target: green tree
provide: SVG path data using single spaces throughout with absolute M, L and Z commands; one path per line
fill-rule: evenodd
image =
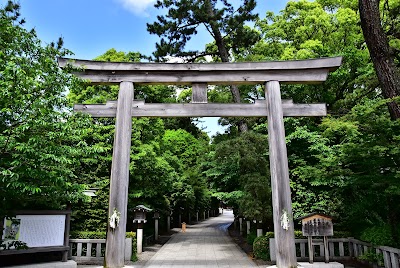
M 83 197 L 82 191 L 86 186 L 77 181 L 81 164 L 80 159 L 86 157 L 94 151 L 79 139 L 86 134 L 87 120 L 83 117 L 70 114 L 65 95 L 65 88 L 75 88 L 77 84 L 75 78 L 59 68 L 57 62 L 57 57 L 68 55 L 69 51 L 62 48 L 62 39 L 57 43 L 44 46 L 38 38 L 34 30 L 28 31 L 22 27 L 24 22 L 19 15 L 19 5 L 9 1 L 7 5 L 0 9 L 0 155 L 0 220 L 6 215 L 10 215 L 10 211 L 19 208 L 60 208 L 68 202 L 76 202 Z M 99 147 L 94 149 L 101 151 L 103 149 Z
M 246 22 L 255 20 L 258 16 L 252 13 L 256 5 L 255 0 L 242 0 L 237 9 L 227 1 L 223 0 L 184 1 L 178 0 L 169 1 L 165 0 L 159 0 L 155 5 L 156 8 L 167 8 L 168 12 L 166 15 L 158 16 L 158 20 L 152 24 L 147 24 L 148 31 L 161 37 L 160 42 L 156 44 L 157 51 L 153 53 L 157 60 L 163 59 L 168 56 L 173 56 L 182 57 L 189 61 L 193 61 L 200 57 L 207 55 L 217 56 L 223 62 L 227 62 L 231 61 L 230 50 L 239 51 L 241 48 L 253 45 L 259 39 L 259 34 L 250 28 L 245 26 Z M 193 36 L 197 34 L 201 27 L 205 27 L 215 41 L 214 46 L 210 46 L 206 51 L 185 51 L 186 44 Z M 236 104 L 241 102 L 241 95 L 239 89 L 235 84 L 230 87 L 233 100 Z M 239 123 L 239 128 L 241 132 L 247 131 L 247 125 L 242 119 Z
M 132 212 L 132 208 L 140 203 L 168 214 L 171 206 L 183 206 L 187 204 L 192 208 L 197 204 L 203 204 L 209 202 L 209 196 L 206 184 L 202 183 L 203 179 L 196 174 L 197 158 L 208 145 L 208 138 L 205 134 L 195 127 L 190 119 L 132 118 L 132 130 L 130 176 L 128 199 L 128 210 Z M 92 198 L 92 204 L 82 203 L 75 206 L 75 220 L 74 229 L 89 230 L 95 230 L 104 229 L 107 221 L 107 210 L 110 172 L 114 134 L 114 125 L 115 119 L 105 118 L 92 118 L 92 124 L 87 130 L 91 133 L 82 139 L 90 146 L 100 146 L 107 149 L 97 155 L 86 162 L 81 175 L 82 181 L 94 188 L 99 188 L 97 197 Z M 71 90 L 68 97 L 71 103 L 103 103 L 107 100 L 116 100 L 119 90 L 117 86 L 87 86 L 83 84 L 81 89 Z M 135 98 L 143 99 L 147 102 L 174 102 L 176 88 L 164 86 L 137 86 L 135 90 Z M 105 61 L 118 61 L 127 62 L 139 60 L 139 53 L 125 53 L 110 49 L 95 59 Z M 190 133 L 184 130 L 179 128 L 189 129 Z M 134 213 L 128 213 L 132 218 Z M 86 216 L 91 214 L 91 218 Z
M 250 49 L 249 53 L 243 54 L 242 58 L 249 60 L 282 60 L 315 58 L 335 56 L 343 56 L 343 62 L 341 67 L 329 76 L 328 80 L 321 85 L 282 85 L 282 98 L 292 98 L 296 102 L 303 103 L 322 102 L 327 103 L 329 112 L 337 114 L 345 114 L 362 98 L 366 96 L 373 98 L 379 95 L 375 90 L 378 85 L 368 53 L 366 49 L 357 11 L 357 5 L 353 5 L 351 1 L 312 1 L 303 0 L 288 2 L 287 6 L 278 15 L 268 12 L 265 19 L 261 20 L 257 24 L 263 35 L 263 39 Z
M 267 136 L 252 132 L 246 132 L 238 137 L 221 142 L 215 145 L 215 151 L 211 152 L 208 157 L 211 158 L 208 162 L 204 163 L 202 168 L 207 176 L 211 186 L 215 191 L 214 196 L 225 202 L 230 206 L 235 206 L 235 212 L 243 215 L 247 217 L 268 222 L 272 219 L 272 214 L 271 201 L 268 164 L 268 145 Z
M 184 207 L 186 212 L 194 212 L 194 210 L 204 209 L 206 207 L 210 204 L 210 196 L 204 176 L 201 175 L 198 169 L 200 159 L 203 153 L 206 152 L 208 145 L 208 138 L 198 139 L 186 131 L 181 129 L 176 130 L 167 130 L 162 138 L 161 149 L 164 157 L 179 175 L 179 179 L 174 182 L 171 194 L 171 204 L 177 208 Z
M 321 126 L 324 130 L 323 135 L 330 140 L 337 153 L 336 165 L 336 169 L 342 173 L 346 187 L 341 188 L 345 209 L 343 215 L 345 221 L 356 234 L 361 234 L 365 228 L 383 225 L 389 226 L 393 240 L 398 242 L 400 218 L 399 217 L 400 207 L 396 200 L 400 198 L 399 168 L 400 128 L 399 120 L 391 120 L 386 107 L 388 100 L 376 100 L 364 99 L 345 116 L 340 118 L 326 118 Z

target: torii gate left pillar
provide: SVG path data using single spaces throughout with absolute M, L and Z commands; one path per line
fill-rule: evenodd
M 119 217 L 119 225 L 114 228 L 110 228 L 110 222 L 108 222 L 105 258 L 105 267 L 112 268 L 119 268 L 124 266 L 124 252 L 124 247 L 126 231 L 128 195 L 129 175 L 131 140 L 132 124 L 132 118 L 131 113 L 134 95 L 134 87 L 132 82 L 121 82 L 119 91 L 117 108 L 113 149 L 110 185 L 109 204 L 109 215 L 113 215 L 114 209 Z

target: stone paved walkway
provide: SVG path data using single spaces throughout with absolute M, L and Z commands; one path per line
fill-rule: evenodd
M 189 225 L 184 233 L 180 232 L 172 236 L 170 240 L 143 266 L 149 268 L 168 267 L 203 268 L 238 267 L 256 267 L 256 265 L 232 240 L 226 232 L 227 227 L 233 222 L 233 216 L 232 211 L 224 211 L 224 214 L 217 217 L 206 220 L 195 225 Z

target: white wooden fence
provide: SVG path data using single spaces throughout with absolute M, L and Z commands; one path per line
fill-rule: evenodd
M 102 262 L 104 258 L 106 242 L 106 239 L 69 239 L 70 249 L 69 253 L 69 257 L 79 263 L 94 262 L 92 263 Z M 132 254 L 132 238 L 125 238 L 125 249 L 124 260 L 131 260 Z
M 362 256 L 368 254 L 375 253 L 377 258 L 381 258 L 383 262 L 369 263 L 371 265 L 375 267 L 396 268 L 400 268 L 400 249 L 384 246 L 374 246 L 368 243 L 352 238 L 331 238 L 328 240 L 329 244 L 329 259 L 333 261 L 342 261 L 357 260 L 364 263 L 368 263 L 367 261 L 363 260 Z M 297 260 L 300 261 L 309 261 L 308 252 L 308 239 L 295 239 Z M 322 239 L 313 239 L 314 251 L 315 255 L 313 260 L 317 261 L 324 261 L 324 247 Z M 271 261 L 276 261 L 275 248 L 275 242 L 274 238 L 270 238 L 269 242 L 270 248 L 270 253 Z

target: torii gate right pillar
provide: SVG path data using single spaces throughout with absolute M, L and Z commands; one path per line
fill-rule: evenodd
M 271 81 L 266 83 L 265 90 L 265 94 L 267 102 L 268 126 L 269 152 L 271 180 L 273 214 L 276 255 L 276 266 L 279 268 L 293 268 L 297 267 L 292 209 L 288 164 L 287 151 L 285 139 L 285 133 L 283 120 L 282 99 L 281 101 L 280 85 L 278 81 Z

